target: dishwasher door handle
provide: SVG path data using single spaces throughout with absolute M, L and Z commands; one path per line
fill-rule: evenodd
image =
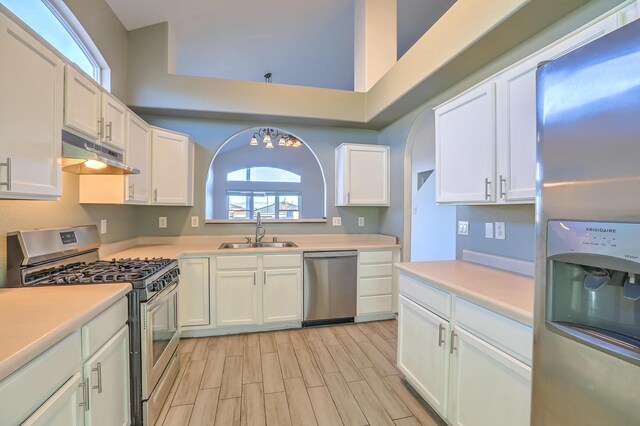
M 335 251 L 331 252 L 304 252 L 304 258 L 332 258 L 349 257 L 353 257 L 358 255 L 357 251 Z

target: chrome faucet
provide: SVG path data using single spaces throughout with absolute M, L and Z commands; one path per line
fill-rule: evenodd
M 262 223 L 261 214 L 257 212 L 256 221 L 255 244 L 256 243 L 260 243 L 264 236 L 265 236 L 266 230 L 263 228 Z

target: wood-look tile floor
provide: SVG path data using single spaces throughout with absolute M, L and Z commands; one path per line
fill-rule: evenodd
M 183 339 L 179 350 L 180 372 L 159 417 L 157 425 L 175 426 L 192 425 L 348 425 L 367 425 L 428 426 L 444 424 L 409 386 L 396 368 L 397 320 L 215 337 Z

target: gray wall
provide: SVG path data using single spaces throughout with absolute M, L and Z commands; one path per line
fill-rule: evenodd
M 135 227 L 135 208 L 130 206 L 80 205 L 78 201 L 78 175 L 62 172 L 62 196 L 60 201 L 34 201 L 0 200 L 0 287 L 4 286 L 6 271 L 6 236 L 7 232 L 40 228 L 52 228 L 93 224 L 99 225 L 100 219 L 106 219 L 108 232 L 100 237 L 103 242 L 112 242 L 135 237 L 137 235 Z
M 457 206 L 457 220 L 469 221 L 469 236 L 457 236 L 456 249 L 457 258 L 462 258 L 462 250 L 465 249 L 530 261 L 534 261 L 535 243 L 535 209 L 533 205 L 512 205 L 508 206 Z M 485 238 L 485 226 L 486 222 L 505 222 L 505 240 L 489 239 Z
M 195 162 L 195 198 L 193 207 L 162 207 L 150 206 L 138 207 L 136 218 L 136 229 L 140 235 L 209 235 L 250 234 L 255 230 L 255 225 L 247 224 L 203 224 L 205 212 L 205 182 L 213 155 L 224 142 L 233 135 L 252 127 L 266 126 L 284 129 L 294 134 L 305 142 L 317 156 L 324 171 L 327 185 L 327 209 L 328 223 L 282 223 L 265 225 L 269 234 L 318 233 L 376 233 L 379 229 L 378 207 L 335 207 L 335 179 L 334 150 L 339 144 L 347 142 L 355 143 L 374 144 L 378 143 L 378 132 L 369 130 L 322 127 L 206 119 L 192 119 L 144 115 L 144 119 L 155 125 L 190 134 L 196 143 Z M 190 225 L 190 217 L 194 215 L 200 216 L 200 227 L 194 229 Z M 158 228 L 158 216 L 167 216 L 168 226 L 163 229 Z M 330 224 L 332 216 L 341 216 L 343 226 L 335 227 Z M 365 216 L 365 227 L 357 227 L 357 216 Z
M 309 148 L 305 145 L 298 148 L 278 146 L 275 139 L 273 149 L 266 149 L 262 143 L 257 146 L 248 145 L 251 137 L 256 129 L 247 132 L 242 132 L 227 143 L 221 151 L 216 156 L 212 164 L 211 171 L 213 175 L 213 191 L 208 194 L 211 199 L 213 214 L 212 219 L 228 219 L 226 196 L 227 190 L 251 190 L 257 187 L 261 190 L 282 191 L 299 192 L 302 198 L 300 217 L 304 219 L 324 219 L 325 207 L 325 191 L 323 175 L 318 162 Z M 240 169 L 260 166 L 284 169 L 301 176 L 301 182 L 296 183 L 262 182 L 258 184 L 251 182 L 230 182 L 226 180 L 227 173 Z
M 111 92 L 123 102 L 127 102 L 127 67 L 128 45 L 128 34 L 125 28 L 113 12 L 105 0 L 63 0 L 87 32 L 107 62 L 111 70 Z

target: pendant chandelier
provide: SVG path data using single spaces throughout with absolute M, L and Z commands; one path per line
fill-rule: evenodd
M 277 141 L 277 146 L 298 148 L 302 146 L 302 142 L 294 136 L 284 133 L 272 128 L 261 128 L 256 132 L 254 133 L 250 141 L 250 146 L 258 146 L 260 141 L 264 144 L 266 149 L 273 149 L 274 145 L 273 141 Z

